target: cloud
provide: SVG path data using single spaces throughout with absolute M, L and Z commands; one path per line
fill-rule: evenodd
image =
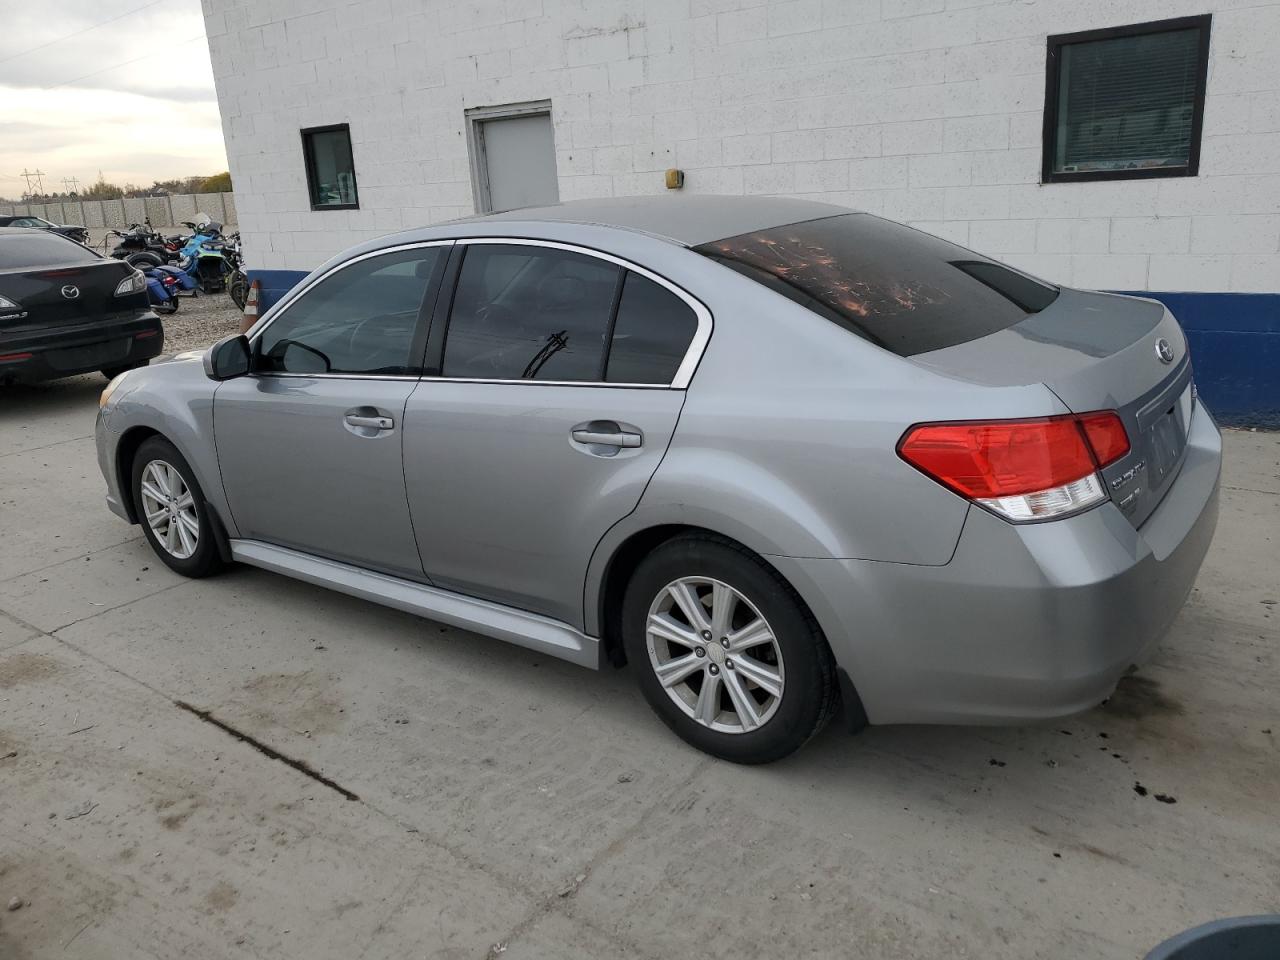
M 77 176 L 82 184 L 96 179 L 99 168 L 110 181 L 150 184 L 153 180 L 211 173 L 226 169 L 226 158 L 199 0 L 131 0 L 125 9 L 93 0 L 59 0 L 57 18 L 33 4 L 5 12 L 6 41 L 0 51 L 0 114 L 6 119 L 0 140 L 0 194 L 19 194 L 25 183 L 14 176 L 24 168 L 44 170 L 46 190 L 62 189 L 61 177 Z

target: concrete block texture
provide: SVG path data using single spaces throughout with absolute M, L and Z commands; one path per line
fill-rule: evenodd
M 1171 256 L 1228 257 L 1227 277 L 1256 273 L 1256 257 L 1280 252 L 1280 234 L 1265 216 L 1280 216 L 1280 58 L 1280 1 L 1213 0 L 1206 8 L 1155 0 L 1127 0 L 1119 6 L 1058 0 L 1027 4 L 982 0 L 657 0 L 640 5 L 621 0 L 568 4 L 479 2 L 431 18 L 414 5 L 386 0 L 401 28 L 384 30 L 380 4 L 362 3 L 357 25 L 346 0 L 284 0 L 263 6 L 241 1 L 205 6 L 229 156 L 243 206 L 302 216 L 300 228 L 264 223 L 246 234 L 251 249 L 284 249 L 273 237 L 292 229 L 319 234 L 308 241 L 313 266 L 356 240 L 351 225 L 309 207 L 299 129 L 342 121 L 351 125 L 361 203 L 370 224 L 393 222 L 395 211 L 438 209 L 470 213 L 471 193 L 464 111 L 472 107 L 550 99 L 562 199 L 651 192 L 649 173 L 673 163 L 689 170 L 685 192 L 822 194 L 857 193 L 860 207 L 915 222 L 962 224 L 1019 219 L 1035 226 L 999 231 L 1005 257 L 1074 254 L 1117 261 L 1062 259 L 1060 281 L 1087 284 L 1112 275 L 1145 290 L 1169 281 Z M 1047 35 L 1212 12 L 1208 98 L 1197 178 L 1039 185 Z M 1187 271 L 1178 289 L 1219 289 L 1222 273 L 1218 268 Z M 446 182 L 457 186 L 447 202 L 423 197 L 426 189 Z M 1105 221 L 1106 243 L 1093 241 L 1096 222 Z M 421 164 L 448 157 L 444 171 Z

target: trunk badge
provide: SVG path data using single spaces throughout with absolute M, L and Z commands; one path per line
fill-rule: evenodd
M 80 295 L 80 291 L 78 287 L 73 285 L 66 285 L 61 288 L 61 293 L 64 298 L 72 300 L 77 299 Z
M 1166 364 L 1172 363 L 1175 355 L 1173 349 L 1168 340 L 1164 338 L 1159 338 L 1155 344 L 1155 352 L 1160 361 Z

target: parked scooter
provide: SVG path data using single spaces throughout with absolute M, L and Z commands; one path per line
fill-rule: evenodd
M 244 311 L 247 300 L 250 283 L 244 267 L 240 235 L 238 231 L 227 238 L 223 253 L 232 268 L 232 272 L 228 284 L 229 295 L 239 310 Z

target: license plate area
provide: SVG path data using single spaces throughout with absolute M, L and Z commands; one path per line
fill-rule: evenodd
M 1161 489 L 1170 475 L 1176 471 L 1186 447 L 1187 435 L 1192 408 L 1192 388 L 1189 382 L 1177 397 L 1163 409 L 1157 408 L 1149 414 L 1155 418 L 1146 431 L 1146 445 L 1148 452 L 1148 487 L 1153 490 Z

